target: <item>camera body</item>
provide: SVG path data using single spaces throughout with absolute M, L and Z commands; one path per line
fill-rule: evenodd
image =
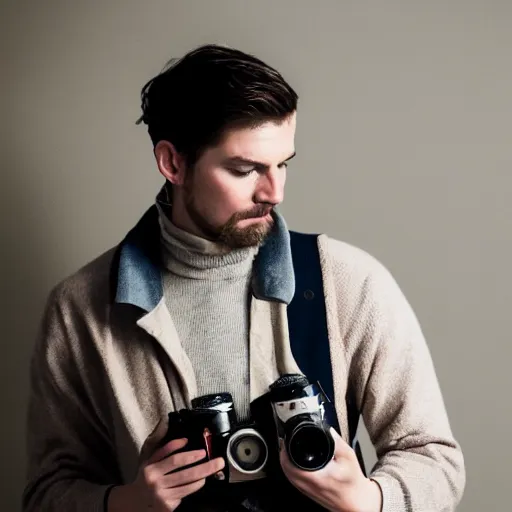
M 162 443 L 178 438 L 188 438 L 188 443 L 181 451 L 205 449 L 206 458 L 187 467 L 190 467 L 221 456 L 225 461 L 222 479 L 212 477 L 208 479 L 216 485 L 257 480 L 269 476 L 283 478 L 279 460 L 279 443 L 281 438 L 293 464 L 306 471 L 314 471 L 322 468 L 332 459 L 334 451 L 334 441 L 330 433 L 330 426 L 326 423 L 324 405 L 327 400 L 319 385 L 310 383 L 302 374 L 286 374 L 270 385 L 269 391 L 251 403 L 251 423 L 238 422 L 231 395 L 227 393 L 212 394 L 199 397 L 192 401 L 192 408 L 169 413 L 169 425 L 167 434 Z
M 232 397 L 229 393 L 219 393 L 198 397 L 192 401 L 192 408 L 169 413 L 169 423 L 168 432 L 162 443 L 179 438 L 187 438 L 188 442 L 181 451 L 204 449 L 206 453 L 205 458 L 186 467 L 190 467 L 221 456 L 225 460 L 224 477 L 216 479 L 230 483 L 258 479 L 267 476 L 266 468 L 268 463 L 269 449 L 265 438 L 258 429 L 256 423 L 238 423 Z
M 305 376 L 298 374 L 287 374 L 280 378 L 270 386 L 269 397 L 271 403 L 278 437 L 283 440 L 286 451 L 291 462 L 300 469 L 306 471 L 317 471 L 326 466 L 333 457 L 335 445 L 325 413 L 325 406 L 328 400 L 319 384 L 310 384 Z

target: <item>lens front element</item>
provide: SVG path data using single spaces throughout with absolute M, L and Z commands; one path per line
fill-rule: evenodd
M 324 467 L 332 459 L 334 452 L 334 441 L 330 433 L 326 431 L 317 424 L 309 422 L 300 422 L 290 434 L 287 441 L 289 457 L 296 466 L 304 470 L 311 471 L 315 471 Z
M 253 474 L 262 470 L 267 462 L 268 456 L 268 448 L 262 436 L 254 429 L 249 428 L 242 429 L 234 433 L 229 439 L 227 449 L 227 457 L 232 466 L 242 473 L 247 474 Z

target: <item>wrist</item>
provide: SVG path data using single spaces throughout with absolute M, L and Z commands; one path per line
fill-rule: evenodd
M 382 512 L 382 492 L 379 484 L 370 478 L 365 477 L 359 495 L 357 512 Z
M 121 485 L 115 486 L 110 489 L 109 494 L 107 500 L 106 512 L 131 512 L 134 504 L 133 495 L 132 484 L 127 484 L 125 485 Z
M 362 475 L 362 478 L 352 484 L 352 489 L 348 492 L 344 493 L 344 499 L 340 498 L 341 503 L 333 507 L 329 508 L 330 512 L 382 512 L 382 492 L 379 484 L 375 481 Z

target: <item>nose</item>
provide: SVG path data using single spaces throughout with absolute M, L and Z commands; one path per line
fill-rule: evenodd
M 264 173 L 262 173 L 259 177 L 255 193 L 255 202 L 260 203 L 267 203 L 277 205 L 283 201 L 284 195 L 284 187 L 286 179 L 286 168 L 276 168 L 274 169 L 270 169 Z

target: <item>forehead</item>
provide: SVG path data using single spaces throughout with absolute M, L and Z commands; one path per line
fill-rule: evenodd
M 236 156 L 271 164 L 276 161 L 280 161 L 290 156 L 294 151 L 294 141 L 296 126 L 296 115 L 294 114 L 280 122 L 268 122 L 253 128 L 237 128 L 228 131 L 216 149 L 226 157 Z

